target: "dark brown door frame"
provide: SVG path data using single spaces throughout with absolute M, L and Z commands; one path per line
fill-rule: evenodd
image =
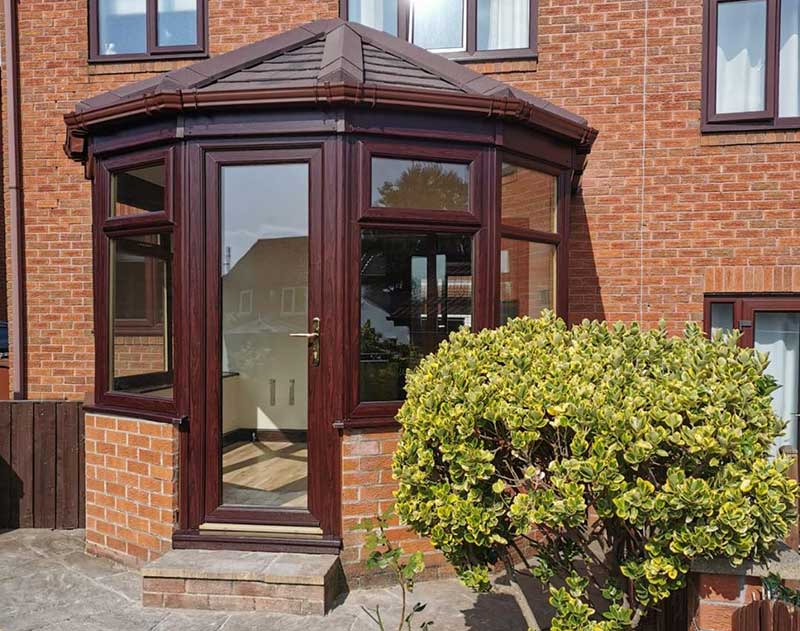
M 181 529 L 173 539 L 177 548 L 188 546 L 273 549 L 287 549 L 309 547 L 309 551 L 338 548 L 341 526 L 340 437 L 332 422 L 339 396 L 333 351 L 337 346 L 339 323 L 328 285 L 336 275 L 337 248 L 326 238 L 338 212 L 338 179 L 328 165 L 337 163 L 333 156 L 323 161 L 323 153 L 338 151 L 336 140 L 321 142 L 253 141 L 201 142 L 189 144 L 189 206 L 189 242 L 203 245 L 192 250 L 189 263 L 190 291 L 191 388 L 190 421 L 182 442 Z M 219 404 L 221 400 L 219 339 L 220 335 L 219 268 L 220 241 L 219 168 L 224 165 L 294 163 L 307 162 L 310 168 L 309 328 L 313 317 L 322 317 L 322 360 L 319 367 L 309 366 L 309 509 L 272 509 L 256 507 L 220 507 L 221 491 Z M 320 541 L 244 535 L 214 536 L 196 530 L 203 523 L 303 526 L 319 526 L 324 534 Z

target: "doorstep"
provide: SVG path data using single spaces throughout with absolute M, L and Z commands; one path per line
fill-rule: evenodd
M 337 597 L 346 590 L 346 583 L 338 556 L 288 553 L 253 552 L 229 550 L 173 550 L 142 568 L 142 598 L 144 606 L 228 611 L 265 610 L 280 613 L 323 615 L 329 611 Z

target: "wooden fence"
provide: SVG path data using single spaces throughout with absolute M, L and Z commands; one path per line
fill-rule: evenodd
M 82 528 L 85 524 L 84 502 L 85 494 L 84 430 L 83 410 L 80 403 L 63 401 L 0 401 L 0 528 L 44 528 L 67 529 Z
M 732 627 L 733 631 L 800 631 L 800 610 L 780 601 L 766 600 L 760 600 L 751 603 L 739 609 L 734 613 Z

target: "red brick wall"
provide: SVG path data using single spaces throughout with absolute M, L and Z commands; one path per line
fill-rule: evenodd
M 169 424 L 86 414 L 85 422 L 86 452 L 86 532 L 87 550 L 92 553 L 113 558 L 126 564 L 137 566 L 156 558 L 171 549 L 171 538 L 178 519 L 178 430 Z
M 689 628 L 698 631 L 732 631 L 733 616 L 736 611 L 761 596 L 761 579 L 756 577 L 709 574 L 692 574 L 689 580 Z
M 93 368 L 90 183 L 83 178 L 83 167 L 68 160 L 62 150 L 65 132 L 63 114 L 73 109 L 76 101 L 190 62 L 184 61 L 88 65 L 87 0 L 28 0 L 18 3 L 22 105 L 23 185 L 25 192 L 29 397 L 83 399 L 93 388 Z M 215 55 L 319 18 L 334 17 L 338 11 L 338 0 L 236 0 L 209 0 L 210 51 Z
M 165 370 L 165 357 L 164 338 L 157 336 L 143 336 L 139 337 L 127 336 L 115 336 L 114 341 L 114 373 L 115 377 L 143 374 Z
M 688 319 L 701 320 L 703 292 L 712 290 L 706 283 L 708 272 L 734 266 L 789 267 L 797 275 L 800 228 L 799 134 L 791 132 L 711 135 L 700 134 L 702 2 L 691 0 L 623 0 L 598 3 L 539 0 L 539 62 L 520 62 L 474 66 L 501 80 L 510 82 L 585 116 L 600 131 L 583 182 L 583 192 L 573 204 L 570 285 L 571 321 L 589 317 L 656 322 L 663 317 L 674 332 Z M 740 285 L 733 279 L 715 290 L 735 291 Z
M 394 505 L 393 495 L 396 485 L 392 477 L 391 466 L 392 456 L 398 440 L 397 433 L 392 431 L 365 431 L 354 430 L 345 432 L 343 446 L 342 488 L 343 506 L 343 531 L 344 549 L 340 557 L 351 588 L 359 587 L 364 583 L 366 571 L 364 564 L 366 557 L 362 548 L 364 533 L 356 530 L 357 524 L 365 518 L 372 518 Z M 425 578 L 445 577 L 453 574 L 452 568 L 446 566 L 442 555 L 428 544 L 394 521 L 389 533 L 390 539 L 396 544 L 400 544 L 407 553 L 423 550 L 427 569 Z M 369 584 L 375 585 L 376 577 L 372 572 L 368 578 Z
M 700 0 L 610 0 L 605 3 L 539 0 L 539 61 L 476 66 L 492 75 L 582 114 L 601 132 L 573 208 L 570 278 L 571 320 L 589 317 L 657 322 L 663 316 L 674 331 L 687 319 L 701 319 L 703 291 L 780 288 L 800 289 L 800 186 L 798 133 L 730 134 L 706 137 L 699 133 L 702 13 Z M 187 62 L 88 65 L 86 0 L 27 0 L 19 4 L 28 294 L 30 396 L 81 399 L 92 389 L 93 369 L 90 187 L 80 166 L 68 161 L 61 149 L 64 136 L 63 115 L 76 101 Z M 223 52 L 314 19 L 337 15 L 338 0 L 209 0 L 211 53 Z M 391 501 L 388 462 L 392 435 L 354 432 L 345 436 L 345 532 L 359 516 L 368 516 Z M 114 507 L 95 504 L 88 513 L 90 545 L 138 560 L 160 546 L 144 546 L 128 534 L 134 531 Z M 95 431 L 113 433 L 104 439 L 92 438 L 94 449 L 119 449 L 118 430 L 97 425 Z M 117 470 L 94 461 L 93 485 L 120 484 L 97 477 Z M 107 502 L 119 497 L 105 488 L 90 491 Z M 350 547 L 344 556 L 357 563 L 358 549 Z M 91 457 L 112 459 L 120 456 L 97 451 Z M 171 446 L 158 457 L 174 458 Z M 349 546 L 359 540 L 347 533 Z M 153 497 L 169 496 L 165 488 Z

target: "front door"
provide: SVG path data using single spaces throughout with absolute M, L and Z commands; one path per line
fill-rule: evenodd
M 326 351 L 322 277 L 322 149 L 209 151 L 205 153 L 205 247 L 204 265 L 206 318 L 205 379 L 205 455 L 204 516 L 198 530 L 211 534 L 222 532 L 312 538 L 328 536 L 335 528 L 328 503 L 337 496 L 335 459 L 330 456 L 332 419 L 327 418 L 324 398 L 327 364 L 321 358 Z

